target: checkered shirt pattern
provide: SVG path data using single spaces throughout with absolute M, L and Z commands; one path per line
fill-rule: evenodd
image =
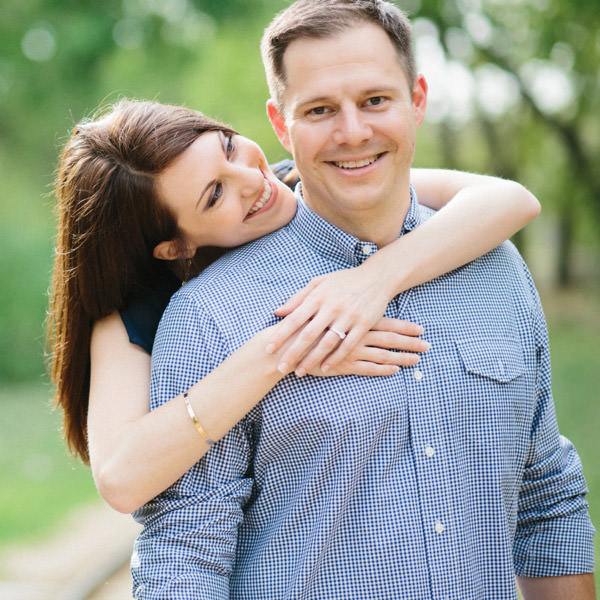
M 515 575 L 546 576 L 593 571 L 592 529 L 585 499 L 586 487 L 576 449 L 558 432 L 551 395 L 549 353 L 544 317 L 530 275 L 512 244 L 506 243 L 480 259 L 435 280 L 401 294 L 389 304 L 386 315 L 421 323 L 432 346 L 417 365 L 385 378 L 351 376 L 322 378 L 287 376 L 199 462 L 173 486 L 134 514 L 144 526 L 131 557 L 135 598 L 269 600 L 499 600 L 516 598 Z M 161 322 L 154 348 L 152 371 L 152 408 L 156 408 L 203 377 L 260 329 L 277 322 L 272 310 L 316 275 L 358 265 L 377 249 L 373 243 L 356 239 L 318 217 L 300 201 L 296 216 L 288 226 L 229 254 L 175 294 Z M 403 233 L 417 226 L 432 213 L 418 204 L 413 190 Z

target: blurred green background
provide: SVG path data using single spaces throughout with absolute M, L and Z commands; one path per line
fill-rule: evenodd
M 272 162 L 287 156 L 269 127 L 263 106 L 268 95 L 258 49 L 262 29 L 274 13 L 288 4 L 280 0 L 56 0 L 1 0 L 0 11 L 0 435 L 0 546 L 45 535 L 72 506 L 97 498 L 89 472 L 68 457 L 61 440 L 59 416 L 50 410 L 51 389 L 44 373 L 44 323 L 55 231 L 52 184 L 57 155 L 74 122 L 124 95 L 186 104 L 224 121 L 259 142 Z M 496 174 L 520 181 L 535 193 L 543 204 L 543 215 L 515 239 L 532 268 L 548 313 L 553 359 L 555 396 L 562 432 L 574 440 L 583 458 L 594 520 L 600 523 L 600 473 L 597 438 L 600 355 L 600 117 L 600 13 L 597 0 L 401 0 L 397 3 L 411 15 L 415 28 L 418 63 L 430 83 L 428 117 L 420 132 L 415 166 L 440 166 Z

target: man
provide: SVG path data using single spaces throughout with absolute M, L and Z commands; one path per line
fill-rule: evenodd
M 516 597 L 515 573 L 525 598 L 593 598 L 592 530 L 584 498 L 585 484 L 574 448 L 558 434 L 551 397 L 548 348 L 542 310 L 530 276 L 513 247 L 507 244 L 461 269 L 394 298 L 385 315 L 423 323 L 433 347 L 414 370 L 406 369 L 392 377 L 284 378 L 253 411 L 173 487 L 138 513 L 146 528 L 137 543 L 133 569 L 135 597 L 160 598 L 495 600 Z M 267 111 L 280 141 L 294 155 L 302 180 L 298 213 L 287 227 L 228 255 L 174 297 L 158 332 L 153 365 L 153 407 L 180 393 L 261 328 L 273 323 L 272 308 L 316 275 L 362 263 L 371 253 L 423 222 L 430 212 L 419 206 L 408 182 L 417 129 L 424 117 L 427 92 L 425 80 L 415 73 L 409 26 L 401 13 L 386 2 L 359 0 L 300 0 L 279 15 L 265 32 L 262 49 L 272 96 Z

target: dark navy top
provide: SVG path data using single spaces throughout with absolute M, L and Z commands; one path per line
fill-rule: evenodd
M 155 282 L 150 282 L 148 288 L 134 300 L 124 309 L 120 311 L 121 317 L 126 328 L 130 342 L 139 346 L 150 354 L 160 319 L 172 295 L 181 285 L 181 281 L 166 268 Z M 290 174 L 295 165 L 292 160 L 286 159 L 271 166 L 275 175 L 291 187 L 295 186 L 296 180 L 290 181 L 285 181 L 286 176 Z

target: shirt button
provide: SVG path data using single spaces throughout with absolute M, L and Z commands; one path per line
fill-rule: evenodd
M 500 360 L 498 360 L 498 364 L 499 372 L 500 376 L 504 377 L 505 375 L 505 370 L 503 362 Z
M 423 379 L 424 375 L 420 370 L 416 369 L 415 369 L 413 373 L 415 381 L 420 381 Z
M 362 246 L 362 252 L 367 255 L 370 255 L 372 252 L 372 247 L 369 245 L 366 244 Z
M 442 523 L 438 521 L 435 525 L 435 531 L 437 534 L 441 534 L 445 531 L 445 527 Z
M 429 458 L 433 457 L 435 454 L 435 450 L 433 447 L 429 446 L 425 448 L 425 455 Z

